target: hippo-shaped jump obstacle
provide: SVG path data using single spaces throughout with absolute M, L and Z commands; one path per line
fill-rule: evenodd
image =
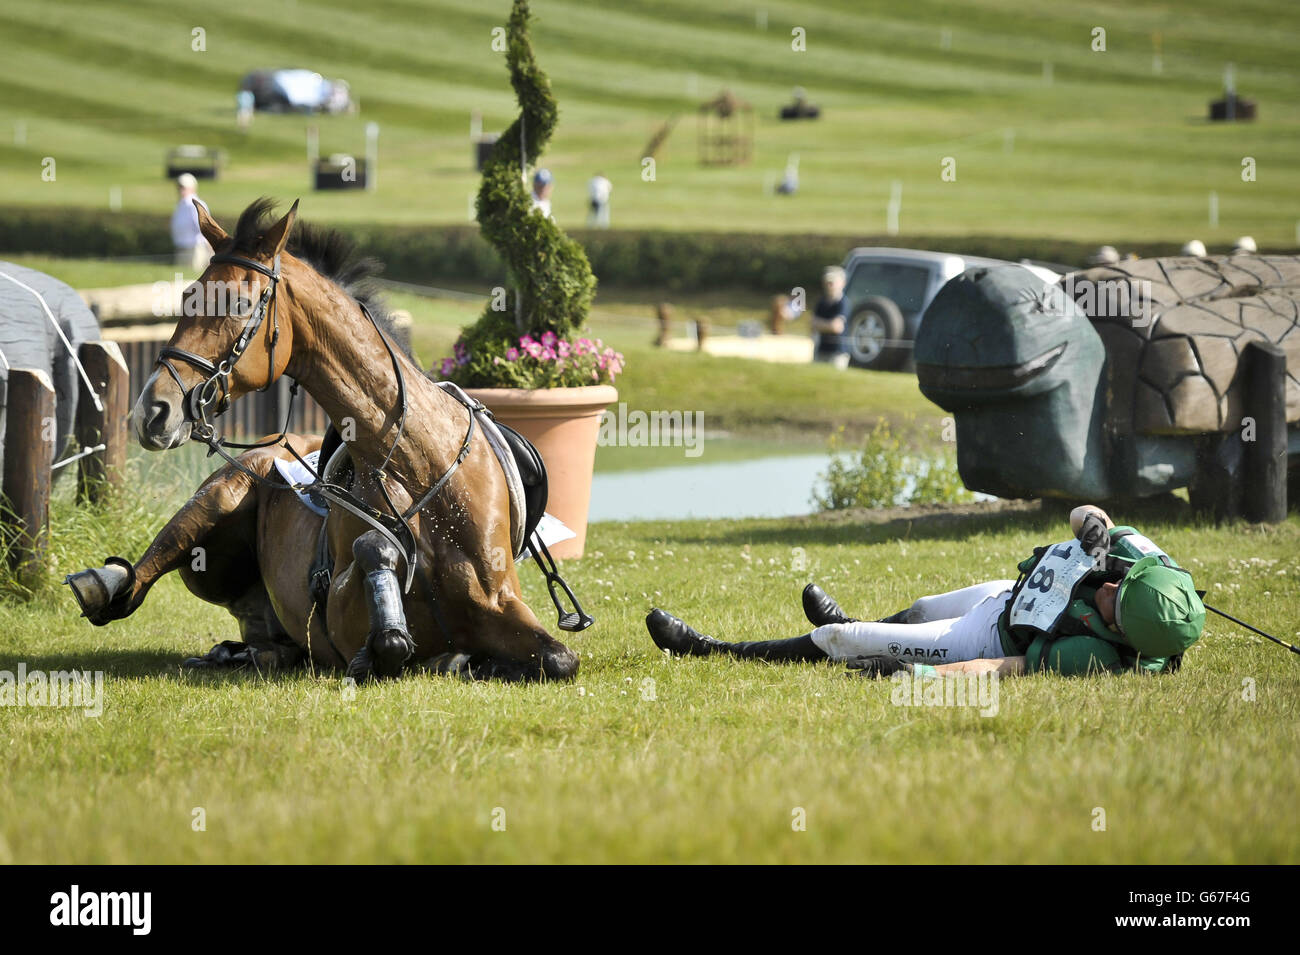
M 1134 260 L 1072 273 L 1050 286 L 1020 267 L 976 267 L 951 280 L 928 307 L 916 338 L 914 354 L 922 393 L 955 416 L 959 472 L 968 488 L 1000 496 L 1112 500 L 1150 496 L 1188 486 L 1194 505 L 1220 515 L 1275 521 L 1285 517 L 1288 463 L 1295 472 L 1300 458 L 1300 256 L 1238 256 Z

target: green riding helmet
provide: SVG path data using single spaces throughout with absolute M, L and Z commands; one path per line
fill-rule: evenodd
M 1205 608 L 1193 585 L 1190 575 L 1183 570 L 1167 566 L 1156 556 L 1147 556 L 1134 563 L 1121 582 L 1115 605 L 1116 624 L 1132 647 L 1144 656 L 1167 657 L 1182 653 L 1199 639 L 1205 622 Z

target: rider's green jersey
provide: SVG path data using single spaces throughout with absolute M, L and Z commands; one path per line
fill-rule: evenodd
M 1118 672 L 1128 670 L 1159 672 L 1171 664 L 1169 658 L 1143 657 L 1126 644 L 1122 635 L 1104 622 L 1096 605 L 1097 585 L 1085 579 L 1079 586 L 1053 634 L 1039 634 L 1029 640 L 1012 633 L 1008 625 L 1009 614 L 1005 610 L 997 620 L 1004 654 L 1010 656 L 1025 655 L 1027 672 L 1052 671 L 1067 676 L 1098 672 Z M 1117 526 L 1110 530 L 1110 556 L 1133 563 L 1150 554 L 1164 553 L 1131 526 Z M 1040 548 L 1017 566 L 1022 575 L 1031 573 L 1044 550 Z

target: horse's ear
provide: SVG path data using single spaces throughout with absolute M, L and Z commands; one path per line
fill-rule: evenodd
M 286 245 L 295 221 L 299 200 L 296 200 L 283 218 L 266 231 L 262 241 L 263 249 L 270 256 L 277 256 L 282 253 Z
M 193 202 L 197 212 L 199 228 L 205 240 L 214 248 L 227 239 L 228 235 L 210 214 L 207 208 L 202 202 L 195 198 Z

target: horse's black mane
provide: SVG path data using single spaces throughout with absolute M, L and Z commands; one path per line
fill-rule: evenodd
M 312 266 L 318 273 L 334 282 L 359 303 L 365 306 L 388 333 L 393 331 L 393 323 L 376 279 L 384 267 L 377 259 L 360 256 L 351 240 L 336 230 L 307 224 L 298 219 L 291 234 L 287 249 L 292 255 Z M 257 253 L 263 235 L 276 221 L 274 199 L 261 197 L 250 204 L 241 214 L 234 230 L 231 251 L 238 254 L 252 255 Z

